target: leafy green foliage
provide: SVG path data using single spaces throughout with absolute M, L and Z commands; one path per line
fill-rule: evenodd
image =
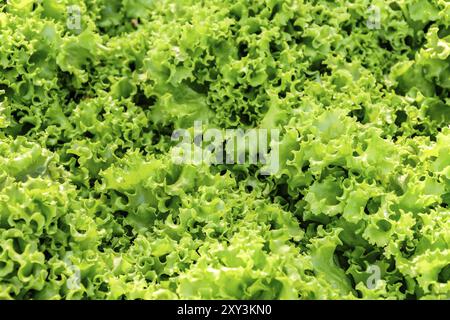
M 373 1 L 245 0 L 84 0 L 12 0 L 0 6 L 0 299 L 358 299 L 449 299 L 450 295 L 450 2 L 443 0 Z M 260 128 L 281 130 L 279 173 L 262 177 L 258 165 L 182 165 L 173 162 L 171 134 L 176 129 L 192 129 L 194 121 L 201 121 L 211 128 Z M 67 6 L 80 6 L 80 29 L 69 28 Z M 367 27 L 369 5 L 380 7 L 380 29 Z M 380 269 L 380 278 L 374 288 L 369 285 L 371 265 Z

